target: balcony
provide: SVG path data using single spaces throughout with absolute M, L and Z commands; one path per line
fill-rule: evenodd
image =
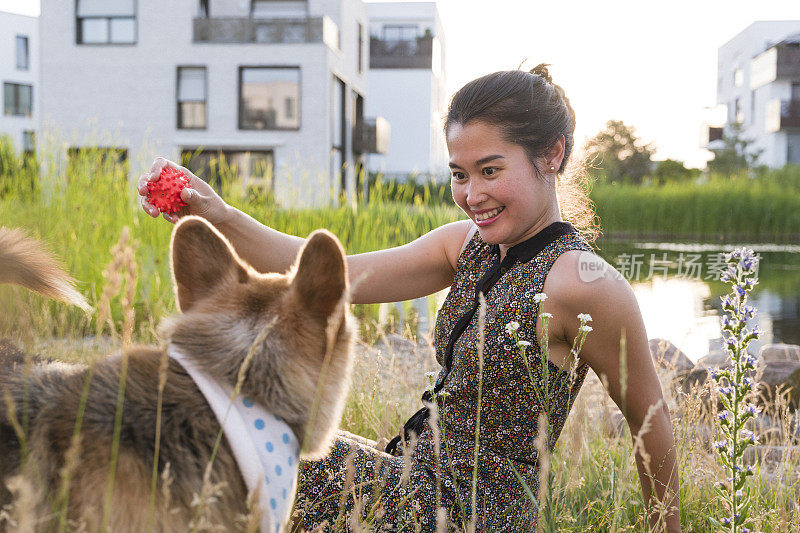
M 333 48 L 338 48 L 338 27 L 330 18 L 325 16 L 294 19 L 228 18 L 194 18 L 193 39 L 194 43 L 235 44 L 248 44 L 252 43 L 275 44 L 300 43 L 324 43 Z
M 386 40 L 375 37 L 370 37 L 370 68 L 426 69 L 432 68 L 433 46 L 434 38 L 430 35 L 425 35 L 412 40 Z
M 800 45 L 796 43 L 784 43 L 772 47 L 751 60 L 750 75 L 750 89 L 754 90 L 762 86 L 773 82 L 778 79 L 793 81 L 800 81 Z
M 779 79 L 787 79 L 796 81 L 800 81 L 800 46 L 795 42 L 790 44 L 782 44 L 777 47 L 777 68 L 776 77 Z
M 800 100 L 795 99 L 791 100 L 779 100 L 775 99 L 767 103 L 766 113 L 765 128 L 766 132 L 775 132 L 790 129 L 800 129 Z

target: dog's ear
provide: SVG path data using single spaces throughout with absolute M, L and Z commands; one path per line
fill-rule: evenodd
M 347 271 L 344 251 L 336 236 L 325 230 L 317 230 L 311 234 L 303 248 L 299 253 L 292 285 L 293 289 L 298 296 L 304 308 L 320 314 L 326 318 L 330 315 L 344 296 L 347 289 Z
M 190 216 L 180 219 L 173 231 L 170 248 L 172 274 L 179 309 L 184 313 L 197 302 L 213 293 L 223 284 L 230 282 L 245 283 L 250 276 L 226 238 L 207 221 L 198 217 Z

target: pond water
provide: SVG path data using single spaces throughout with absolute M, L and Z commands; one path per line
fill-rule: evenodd
M 671 341 L 694 361 L 714 350 L 720 350 L 722 341 L 719 318 L 722 313 L 720 297 L 729 292 L 731 286 L 718 280 L 723 254 L 741 245 L 751 249 L 760 257 L 758 273 L 759 283 L 750 294 L 751 303 L 757 308 L 755 322 L 764 333 L 749 345 L 749 351 L 755 355 L 764 344 L 781 343 L 800 344 L 800 246 L 763 243 L 715 244 L 660 242 L 607 241 L 599 243 L 601 256 L 625 275 L 634 289 L 643 317 L 649 338 L 663 338 Z M 641 267 L 637 280 L 635 269 L 630 267 L 639 260 Z
M 749 349 L 755 355 L 764 344 L 781 343 L 800 344 L 800 245 L 784 245 L 765 243 L 710 244 L 706 243 L 625 241 L 600 239 L 598 253 L 630 282 L 640 307 L 649 339 L 660 338 L 669 340 L 695 361 L 712 351 L 721 350 L 721 334 L 719 320 L 721 309 L 720 297 L 729 292 L 729 285 L 718 280 L 724 264 L 723 254 L 743 245 L 751 249 L 761 258 L 758 273 L 759 283 L 750 294 L 751 302 L 757 309 L 755 321 L 764 333 L 758 340 L 751 342 Z M 434 314 L 447 292 L 443 291 L 426 299 L 417 300 L 412 304 L 419 314 L 419 331 L 425 333 L 432 327 Z M 381 315 L 386 317 L 388 306 L 383 306 Z

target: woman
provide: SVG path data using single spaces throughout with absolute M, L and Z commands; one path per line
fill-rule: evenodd
M 680 531 L 675 452 L 670 419 L 649 352 L 644 325 L 631 288 L 613 269 L 594 255 L 587 239 L 593 239 L 591 204 L 564 172 L 574 145 L 575 115 L 562 89 L 553 83 L 544 64 L 529 71 L 496 72 L 468 83 L 453 96 L 445 124 L 454 200 L 470 219 L 445 225 L 404 246 L 347 257 L 355 303 L 391 302 L 417 298 L 450 287 L 448 296 L 438 314 L 434 336 L 437 356 L 443 367 L 435 389 L 424 396 L 433 411 L 421 410 L 406 425 L 404 436 L 417 441 L 413 449 L 395 445 L 389 451 L 409 454 L 404 458 L 379 452 L 369 442 L 342 434 L 326 459 L 301 465 L 298 489 L 297 518 L 307 530 L 348 520 L 348 514 L 370 515 L 373 527 L 394 529 L 413 521 L 429 532 L 448 519 L 461 526 L 474 518 L 477 530 L 529 530 L 534 528 L 538 509 L 531 496 L 538 493 L 539 453 L 552 450 L 589 367 L 604 378 L 609 394 L 622 411 L 634 436 L 646 423 L 648 427 L 635 454 L 651 525 Z M 240 255 L 262 271 L 286 271 L 304 240 L 269 228 L 225 204 L 207 185 L 192 175 L 193 190 L 182 191 L 187 212 L 208 218 L 230 239 Z M 482 369 L 478 358 L 479 292 L 486 298 Z M 160 158 L 139 182 L 140 195 L 146 194 L 145 181 L 157 177 L 165 165 L 176 166 Z M 577 357 L 572 346 L 589 314 L 593 327 Z M 475 466 L 475 433 L 479 381 L 481 386 L 480 443 Z M 539 341 L 547 334 L 549 361 L 544 365 Z M 537 314 L 546 293 L 549 324 Z M 620 370 L 621 335 L 625 334 L 626 367 Z M 535 442 L 542 421 L 548 426 L 546 441 Z M 561 218 L 568 212 L 587 237 Z M 154 217 L 159 213 L 143 199 L 142 208 Z M 523 356 L 518 342 L 529 343 Z M 622 384 L 621 372 L 632 378 Z

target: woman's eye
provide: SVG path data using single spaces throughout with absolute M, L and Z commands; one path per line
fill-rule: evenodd
M 495 167 L 487 167 L 483 169 L 483 173 L 488 176 L 494 175 L 497 171 L 498 169 Z
M 464 174 L 460 172 L 453 172 L 452 174 L 452 178 L 457 181 L 464 179 Z

